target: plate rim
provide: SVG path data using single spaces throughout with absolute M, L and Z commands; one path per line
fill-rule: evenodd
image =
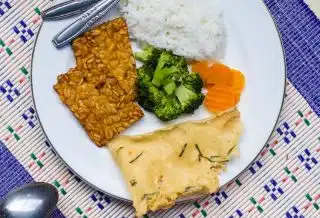
M 85 183 L 91 187 L 105 194 L 118 200 L 125 201 L 123 202 L 133 203 L 133 201 L 125 198 L 120 197 L 105 191 L 97 187 L 78 174 L 60 155 L 51 142 L 44 129 L 37 110 L 36 103 L 34 96 L 33 81 L 32 77 L 33 73 L 33 67 L 34 61 L 33 61 L 38 39 L 43 26 L 44 20 L 43 20 L 39 27 L 34 43 L 31 57 L 30 76 L 30 82 L 32 103 L 33 103 L 40 127 L 45 137 L 51 146 L 50 147 L 56 153 L 59 158 L 68 168 L 70 170 L 77 176 Z M 259 155 L 263 150 L 266 144 L 267 144 L 275 130 L 279 121 L 282 110 L 283 109 L 286 90 L 287 74 L 287 64 L 283 40 L 282 40 L 280 32 L 274 17 L 264 1 L 262 0 L 261 1 L 268 13 L 271 18 L 275 28 L 280 42 L 284 65 L 284 87 L 282 95 L 282 99 L 281 103 L 275 123 L 266 141 L 263 145 L 261 149 L 248 165 L 228 182 L 223 185 L 218 187 L 217 192 L 223 188 L 226 187 L 242 175 L 259 156 Z M 196 196 L 191 196 L 187 199 L 177 199 L 175 203 L 178 204 L 184 203 L 196 200 L 210 194 L 203 194 Z M 42 18 L 43 14 L 40 15 Z

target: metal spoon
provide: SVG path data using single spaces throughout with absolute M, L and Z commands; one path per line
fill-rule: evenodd
M 0 203 L 0 218 L 44 218 L 48 217 L 55 208 L 58 201 L 58 193 L 54 186 L 47 183 L 35 183 L 31 184 L 25 185 L 10 192 Z

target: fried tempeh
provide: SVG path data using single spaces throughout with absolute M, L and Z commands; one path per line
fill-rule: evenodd
M 77 38 L 72 45 L 75 55 L 78 69 L 82 71 L 87 81 L 96 85 L 104 82 L 107 77 L 113 77 L 117 79 L 121 88 L 128 94 L 133 93 L 135 89 L 135 83 L 137 75 L 136 72 L 135 59 L 132 50 L 127 27 L 125 20 L 122 18 L 118 18 L 101 25 L 86 33 L 81 37 Z
M 129 39 L 126 23 L 121 17 L 98 26 L 74 41 L 73 46 L 77 62 L 76 68 L 70 69 L 68 73 L 58 76 L 58 81 L 54 88 L 58 94 L 62 102 L 67 105 L 72 112 L 83 126 L 92 140 L 99 146 L 103 146 L 134 123 L 143 117 L 143 113 L 137 104 L 134 103 L 136 90 L 135 89 L 136 72 L 135 61 Z

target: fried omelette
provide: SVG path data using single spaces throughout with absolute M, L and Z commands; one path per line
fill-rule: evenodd
M 72 44 L 76 58 L 77 66 L 71 69 L 65 74 L 58 76 L 58 81 L 54 88 L 58 94 L 62 102 L 67 106 L 80 122 L 94 143 L 100 147 L 105 145 L 111 140 L 134 123 L 143 117 L 143 113 L 139 106 L 134 103 L 136 90 L 135 91 L 136 72 L 135 61 L 131 47 L 126 23 L 123 18 L 118 18 L 101 25 L 91 30 L 75 40 Z
M 206 194 L 215 192 L 219 187 L 219 181 L 218 176 L 221 170 L 223 170 L 230 158 L 238 154 L 238 143 L 243 130 L 243 125 L 240 119 L 240 113 L 237 109 L 220 116 L 200 121 L 196 121 L 181 123 L 149 134 L 138 136 L 122 136 L 115 139 L 110 142 L 108 147 L 111 151 L 113 157 L 119 166 L 127 184 L 136 210 L 136 215 L 139 217 L 149 211 L 172 207 L 177 199 L 184 196 L 188 196 L 196 194 Z

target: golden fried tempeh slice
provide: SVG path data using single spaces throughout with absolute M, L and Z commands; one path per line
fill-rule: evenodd
M 75 40 L 72 45 L 74 50 L 78 69 L 82 71 L 87 81 L 95 85 L 102 83 L 108 77 L 113 77 L 117 79 L 121 88 L 128 94 L 132 94 L 135 88 L 136 74 L 135 58 L 134 58 L 129 38 L 128 29 L 125 20 L 122 18 L 118 18 L 105 23 L 91 30 Z
M 76 68 L 72 69 L 67 73 L 58 77 L 58 82 L 54 87 L 63 103 L 67 105 L 84 127 L 91 139 L 99 146 L 104 145 L 143 116 L 142 110 L 134 103 L 136 90 L 135 83 L 137 77 L 135 63 L 129 37 L 126 23 L 123 18 L 118 18 L 96 27 L 78 38 L 72 43 L 77 63 Z
M 90 138 L 99 146 L 105 145 L 113 138 L 137 121 L 143 116 L 143 112 L 133 101 L 133 96 L 124 93 L 119 84 L 115 78 L 106 78 L 105 82 L 102 86 L 98 87 L 86 81 L 82 72 L 76 69 L 70 69 L 69 72 L 58 77 L 58 82 L 54 87 L 62 102 L 67 105 L 72 112 L 77 118 L 87 132 Z

